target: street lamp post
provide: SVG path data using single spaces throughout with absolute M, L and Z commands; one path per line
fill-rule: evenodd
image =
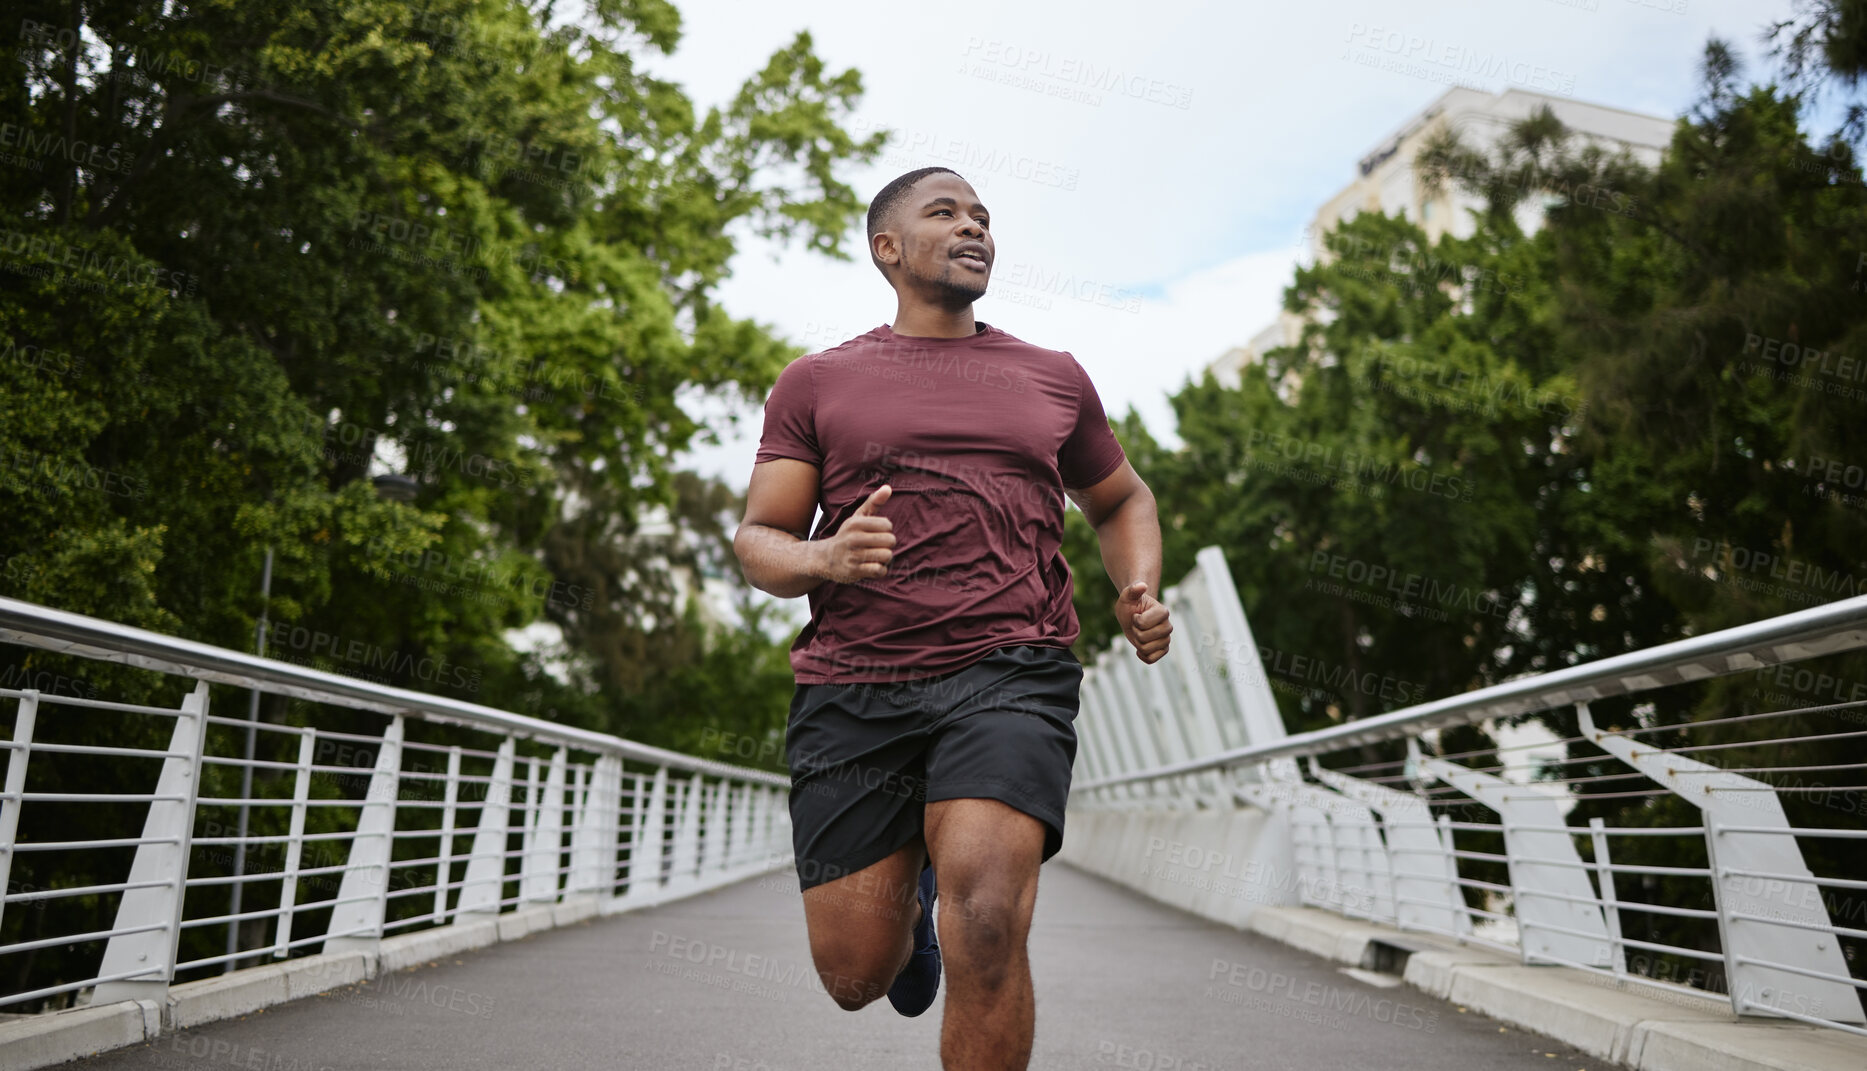
M 226 941 L 226 954 L 233 958 L 239 951 L 239 915 L 242 909 L 245 867 L 246 841 L 249 823 L 249 801 L 252 791 L 252 773 L 256 750 L 256 738 L 260 692 L 256 688 L 250 692 L 241 781 L 241 787 L 231 889 L 230 915 L 235 917 L 230 921 Z M 381 474 L 370 479 L 377 495 L 385 500 L 411 502 L 419 493 L 419 482 L 409 476 L 397 474 Z M 262 610 L 256 628 L 256 652 L 261 658 L 265 656 L 273 549 L 270 543 L 266 548 L 261 584 Z M 225 960 L 222 973 L 236 970 L 242 956 Z
M 230 915 L 235 916 L 229 924 L 226 942 L 226 951 L 229 956 L 238 952 L 239 915 L 242 909 L 246 844 L 250 808 L 246 801 L 251 798 L 253 762 L 255 758 L 257 723 L 260 694 L 257 688 L 250 692 L 244 748 L 239 809 L 231 891 Z M 256 653 L 263 658 L 265 654 L 268 623 L 269 596 L 273 562 L 273 549 L 270 544 L 266 547 L 262 576 L 262 610 L 256 626 Z M 228 959 L 223 967 L 224 973 L 236 969 L 239 959 Z

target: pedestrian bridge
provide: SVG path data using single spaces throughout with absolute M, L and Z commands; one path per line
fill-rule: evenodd
M 1219 551 L 1211 547 L 1167 597 L 1177 644 L 1153 667 L 1115 650 L 1088 667 L 1066 849 L 1043 873 L 1031 952 L 1039 1009 L 1033 1068 L 1764 1068 L 1866 1067 L 1867 810 L 1858 742 L 1867 732 L 1867 699 L 1824 700 L 1835 657 L 1867 646 L 1867 596 L 1291 736 L 1284 731 L 1271 690 L 1302 683 L 1268 676 Z M 148 670 L 172 702 L 123 702 L 32 679 L 37 689 L 0 689 L 6 763 L 0 803 L 0 1033 L 0 1066 L 319 1068 L 938 1068 L 938 1017 L 838 1011 L 810 968 L 781 776 L 692 755 L 0 599 L 0 642 Z M 1515 733 L 1500 747 L 1460 754 L 1443 746 L 1449 729 L 1541 711 L 1557 733 Z M 1705 690 L 1763 681 L 1726 715 L 1703 716 Z M 295 697 L 290 725 L 255 719 L 257 692 Z

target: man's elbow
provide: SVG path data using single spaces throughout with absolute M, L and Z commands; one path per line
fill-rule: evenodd
M 1099 531 L 1111 524 L 1136 516 L 1151 516 L 1157 512 L 1155 497 L 1145 483 L 1137 479 L 1122 498 L 1106 506 L 1099 517 L 1091 519 L 1091 527 Z
M 754 532 L 755 526 L 748 523 L 742 523 L 735 532 L 732 544 L 733 549 L 744 576 L 751 585 L 761 590 L 767 590 L 766 584 L 762 582 L 762 570 L 758 568 L 760 556 L 757 545 L 758 540 Z

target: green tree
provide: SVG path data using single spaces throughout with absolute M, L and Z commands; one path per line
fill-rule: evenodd
M 239 649 L 251 645 L 264 548 L 275 551 L 272 656 L 667 743 L 686 739 L 697 721 L 760 734 L 782 720 L 782 649 L 757 628 L 708 625 L 671 573 L 715 574 L 730 490 L 678 472 L 681 453 L 704 431 L 679 402 L 688 393 L 758 400 L 796 349 L 713 300 L 743 233 L 795 241 L 834 257 L 862 205 L 837 174 L 879 150 L 881 134 L 857 141 L 841 127 L 862 92 L 858 73 L 826 69 L 805 33 L 778 51 L 725 106 L 699 110 L 679 86 L 643 71 L 641 57 L 678 46 L 681 19 L 664 0 L 596 1 L 569 19 L 552 4 L 479 0 L 63 4 L 34 0 L 10 8 L 21 29 L 0 83 L 0 197 L 10 218 L 0 236 L 0 459 L 9 522 L 0 528 L 0 593 Z M 59 676 L 87 694 L 175 703 L 174 685 L 135 671 L 8 648 L 0 673 Z M 74 897 L 29 920 L 47 933 L 101 928 L 112 904 Z M 161 727 L 68 720 L 70 739 L 159 744 Z M 119 776 L 44 757 L 34 759 L 35 788 Z M 22 960 L 19 979 L 64 977 L 91 954 L 52 951 Z M 136 814 L 50 815 L 69 837 L 120 829 Z M 118 859 L 98 859 L 93 873 L 14 873 L 37 884 L 120 880 Z M 520 651 L 507 636 L 541 622 L 561 630 L 561 650 Z M 706 708 L 679 702 L 703 670 L 721 678 Z M 413 481 L 413 501 L 387 501 L 371 483 L 386 474 Z M 294 703 L 267 701 L 266 720 L 303 720 Z M 9 912 L 3 942 L 28 923 Z M 290 791 L 266 774 L 256 792 Z M 325 710 L 320 726 L 353 727 Z

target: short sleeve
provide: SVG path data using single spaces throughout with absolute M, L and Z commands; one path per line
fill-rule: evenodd
M 755 458 L 755 464 L 783 458 L 802 460 L 822 468 L 823 456 L 815 425 L 815 393 L 810 358 L 794 361 L 783 369 L 766 401 L 763 432 Z
M 1110 427 L 1098 394 L 1086 371 L 1075 358 L 1069 357 L 1080 387 L 1075 427 L 1058 451 L 1058 470 L 1064 488 L 1087 489 L 1112 474 L 1125 459 L 1125 453 Z

